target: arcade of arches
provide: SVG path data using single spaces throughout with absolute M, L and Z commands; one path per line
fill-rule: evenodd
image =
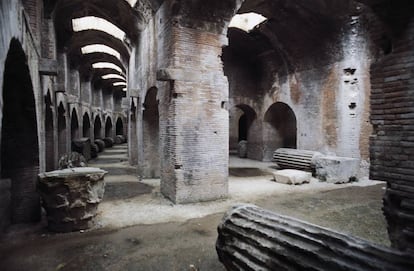
M 38 221 L 41 216 L 40 200 L 36 190 L 37 174 L 57 169 L 59 157 L 71 151 L 73 139 L 89 138 L 91 143 L 120 135 L 126 137 L 127 160 L 137 179 L 160 179 L 159 193 L 173 204 L 186 204 L 227 199 L 229 195 L 229 156 L 236 154 L 241 141 L 246 141 L 246 159 L 264 162 L 272 161 L 273 152 L 280 147 L 316 151 L 324 154 L 355 158 L 361 161 L 361 176 L 388 182 L 385 213 L 393 246 L 403 249 L 414 246 L 413 232 L 414 224 L 414 89 L 414 6 L 412 1 L 368 0 L 244 0 L 137 0 L 0 0 L 0 100 L 1 138 L 0 229 L 7 229 L 9 225 Z M 259 23 L 249 30 L 230 23 L 234 15 L 250 12 L 262 15 Z

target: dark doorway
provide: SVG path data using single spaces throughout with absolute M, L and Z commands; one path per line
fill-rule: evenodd
M 67 139 L 66 122 L 65 109 L 63 103 L 60 103 L 58 109 L 58 156 L 59 158 L 67 152 Z
M 90 136 L 90 119 L 88 113 L 85 113 L 83 117 L 83 124 L 82 128 L 83 132 L 82 130 L 83 134 L 82 132 L 83 137 L 85 137 L 90 138 L 91 134 Z
M 143 147 L 144 151 L 143 168 L 143 177 L 156 178 L 160 176 L 160 159 L 159 150 L 160 146 L 159 141 L 159 115 L 157 95 L 157 88 L 153 87 L 154 88 L 149 89 L 146 95 L 144 106 L 143 119 Z
M 46 171 L 51 171 L 55 169 L 55 156 L 54 131 L 53 118 L 52 101 L 51 96 L 49 91 L 48 91 L 46 96 L 45 97 L 45 136 L 46 152 L 45 150 L 46 156 Z
M 107 117 L 105 125 L 105 137 L 112 137 L 112 121 L 110 117 Z
M 117 119 L 116 126 L 116 135 L 124 135 L 124 128 L 122 119 L 120 117 Z
M 264 145 L 265 151 L 264 156 L 264 160 L 270 161 L 272 157 L 274 150 L 281 147 L 288 148 L 297 148 L 297 127 L 296 118 L 294 113 L 292 109 L 285 103 L 278 102 L 269 107 L 265 115 L 264 122 Z
M 102 137 L 102 125 L 101 120 L 99 116 L 97 116 L 95 117 L 94 126 L 94 139 L 101 139 Z
M 75 139 L 79 137 L 79 124 L 77 114 L 75 109 L 72 110 L 71 119 L 71 140 Z

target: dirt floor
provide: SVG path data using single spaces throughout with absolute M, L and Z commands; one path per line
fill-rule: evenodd
M 385 222 L 381 212 L 384 183 L 365 182 L 339 186 L 315 183 L 299 186 L 282 185 L 271 182 L 266 168 L 272 165 L 232 158 L 230 173 L 230 198 L 223 201 L 190 205 L 173 205 L 159 195 L 159 180 L 144 180 L 140 183 L 135 176 L 135 170 L 126 164 L 125 146 L 118 146 L 111 150 L 107 150 L 98 160 L 91 162 L 92 166 L 98 166 L 108 170 L 106 192 L 98 218 L 97 228 L 87 231 L 62 234 L 51 233 L 47 231 L 45 222 L 34 225 L 15 225 L 0 240 L 0 270 L 174 270 L 224 270 L 217 258 L 215 248 L 216 230 L 225 210 L 238 202 L 248 202 L 287 215 L 388 246 Z

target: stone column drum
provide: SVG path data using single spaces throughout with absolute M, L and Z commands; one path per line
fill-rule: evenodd
M 102 200 L 105 186 L 104 180 L 104 176 L 107 172 L 99 168 L 83 167 L 77 168 L 70 168 L 43 173 L 39 174 L 38 189 L 42 199 L 42 206 L 46 209 L 49 230 L 57 232 L 67 232 L 88 229 L 94 225 L 94 219 L 96 215 L 99 202 Z

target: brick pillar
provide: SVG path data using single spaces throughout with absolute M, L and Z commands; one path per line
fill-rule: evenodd
M 169 60 L 163 63 L 168 67 L 160 69 L 157 75 L 159 81 L 168 81 L 160 96 L 160 128 L 161 150 L 161 193 L 176 203 L 186 203 L 219 199 L 227 197 L 228 189 L 228 156 L 229 116 L 226 106 L 228 98 L 228 81 L 224 75 L 220 58 L 222 47 L 227 41 L 227 37 L 223 35 L 175 25 L 168 25 L 163 47 Z

